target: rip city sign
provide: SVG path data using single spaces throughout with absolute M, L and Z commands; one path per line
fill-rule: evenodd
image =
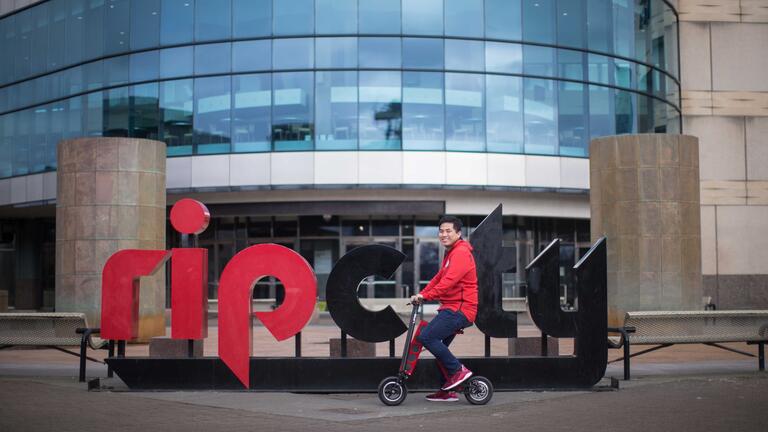
M 311 318 L 317 302 L 316 277 L 310 265 L 295 251 L 276 244 L 261 244 L 246 248 L 232 258 L 221 273 L 218 294 L 218 357 L 172 359 L 112 357 L 106 361 L 129 387 L 147 389 L 237 389 L 303 391 L 350 391 L 373 390 L 382 378 L 396 372 L 399 360 L 392 357 L 356 358 L 252 357 L 252 318 L 257 317 L 277 341 L 282 341 L 298 334 Z M 555 240 L 527 266 L 529 307 L 533 321 L 543 332 L 552 336 L 574 338 L 574 355 L 546 357 L 482 357 L 461 359 L 467 366 L 490 379 L 498 389 L 573 387 L 591 387 L 603 376 L 607 361 L 606 331 L 607 323 L 605 240 L 601 238 L 574 268 L 579 309 L 565 312 L 560 306 L 559 285 L 559 240 Z M 105 264 L 102 277 L 102 339 L 125 341 L 137 338 L 138 330 L 139 278 L 154 273 L 169 260 L 171 268 L 171 339 L 199 340 L 207 337 L 207 250 L 202 248 L 175 248 L 171 250 L 122 250 L 112 255 Z M 391 307 L 375 312 L 364 309 L 357 296 L 358 284 L 368 276 L 390 277 L 405 259 L 403 252 L 383 245 L 368 245 L 353 250 L 341 257 L 330 273 L 326 288 L 326 301 L 331 317 L 344 333 L 365 342 L 382 342 L 393 340 L 408 329 Z M 478 272 L 479 301 L 476 325 L 488 338 L 517 338 L 516 313 L 502 310 L 501 274 L 514 266 L 514 251 L 502 246 L 502 214 L 500 205 L 474 231 L 471 238 Z M 207 226 L 211 216 L 203 203 L 184 198 L 173 206 L 170 214 L 172 227 L 183 234 L 200 234 Z M 285 296 L 282 304 L 271 312 L 253 312 L 251 299 L 254 284 L 265 276 L 274 276 L 282 282 Z M 431 388 L 437 385 L 437 375 L 430 372 L 432 359 L 426 359 L 424 367 L 416 371 L 409 387 Z

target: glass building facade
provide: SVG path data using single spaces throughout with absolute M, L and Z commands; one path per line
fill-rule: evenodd
M 169 156 L 262 152 L 350 150 L 459 151 L 586 157 L 590 138 L 610 134 L 680 131 L 677 12 L 661 0 L 72 0 L 49 0 L 0 18 L 0 178 L 56 170 L 55 146 L 60 139 L 83 136 L 121 136 L 157 139 L 167 142 Z
M 56 146 L 59 140 L 84 136 L 149 138 L 167 142 L 169 158 L 201 155 L 285 152 L 413 152 L 424 151 L 535 155 L 586 159 L 590 138 L 613 134 L 679 132 L 681 128 L 677 13 L 665 0 L 46 0 L 0 18 L 0 180 L 56 170 Z M 346 252 L 363 244 L 378 243 L 394 246 L 408 256 L 392 280 L 368 280 L 359 291 L 362 297 L 394 297 L 416 292 L 437 270 L 443 250 L 436 240 L 437 213 L 374 215 L 362 203 L 353 215 L 321 211 L 281 216 L 245 211 L 213 216 L 212 224 L 198 241 L 209 250 L 209 298 L 216 298 L 219 276 L 231 256 L 251 244 L 280 243 L 301 253 L 316 269 L 321 297 L 332 265 Z M 12 304 L 22 308 L 51 307 L 54 280 L 55 220 L 49 216 L 18 216 L 11 211 L 0 220 L 0 260 Z M 524 265 L 554 237 L 562 237 L 561 272 L 563 287 L 568 287 L 571 267 L 589 245 L 589 221 L 552 215 L 548 216 L 504 216 L 504 245 L 516 251 L 516 267 L 504 275 L 504 296 L 524 295 Z M 279 281 L 264 279 L 253 293 L 257 297 L 279 297 Z M 469 236 L 486 210 L 463 214 Z M 180 245 L 180 238 L 168 228 L 168 248 Z M 317 201 L 310 186 L 298 200 Z M 365 186 L 374 198 L 379 183 Z

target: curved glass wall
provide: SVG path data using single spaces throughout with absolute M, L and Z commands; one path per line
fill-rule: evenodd
M 678 131 L 680 126 L 676 12 L 661 0 L 49 0 L 0 20 L 0 163 L 0 178 L 56 169 L 55 145 L 60 139 L 88 135 L 146 137 L 167 142 L 169 156 L 239 152 L 354 150 L 424 150 L 517 153 L 585 157 L 590 137 L 621 133 Z

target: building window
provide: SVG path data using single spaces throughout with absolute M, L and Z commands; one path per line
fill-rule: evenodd
M 315 137 L 317 150 L 348 150 L 357 149 L 358 103 L 357 71 L 339 71 L 337 72 L 316 72 L 316 102 Z
M 276 35 L 286 35 L 311 34 L 314 29 L 314 0 L 296 0 L 290 1 L 278 0 L 274 0 L 273 5 L 274 16 L 273 19 L 273 33 Z
M 358 31 L 357 24 L 357 19 L 358 15 L 357 6 L 357 0 L 315 0 L 315 9 L 316 19 L 315 30 L 316 34 L 354 34 Z
M 401 30 L 401 1 L 381 0 L 359 0 L 359 34 L 399 34 Z
M 484 83 L 483 76 L 479 74 L 468 74 L 446 73 L 445 78 L 446 91 L 445 95 L 446 137 L 446 150 L 461 151 L 485 151 L 484 102 Z
M 403 150 L 444 150 L 444 121 L 443 74 L 432 72 L 403 72 Z
M 403 68 L 410 68 L 437 69 L 443 69 L 444 59 L 443 51 L 444 45 L 443 39 L 421 38 L 403 38 Z
M 359 76 L 359 120 L 360 140 L 359 149 L 364 150 L 392 150 L 401 148 L 401 125 L 402 121 L 401 76 L 400 72 L 386 71 L 360 71 Z
M 271 73 L 249 75 L 238 75 L 233 77 L 233 88 L 234 98 L 232 136 L 233 152 L 263 152 L 271 150 Z
M 484 33 L 484 24 L 483 20 L 484 16 L 483 4 L 483 0 L 445 0 L 445 34 L 448 36 L 471 37 L 482 37 Z
M 523 153 L 523 123 L 522 92 L 522 78 L 509 76 L 486 75 L 486 81 L 487 107 L 486 111 L 487 131 L 487 152 Z
M 231 79 L 229 76 L 218 77 L 196 78 L 194 82 L 195 97 L 194 114 L 194 138 L 196 154 L 206 154 L 225 153 L 230 151 L 231 101 L 230 83 Z
M 232 19 L 231 6 L 231 0 L 195 0 L 195 41 L 218 40 L 230 38 L 232 33 L 231 28 Z
M 313 122 L 314 77 L 312 72 L 287 72 L 273 74 L 273 119 L 272 130 L 274 147 L 275 151 L 311 150 L 313 146 L 312 140 L 314 127 Z
M 444 19 L 443 12 L 443 0 L 402 0 L 403 16 L 403 33 L 409 35 L 434 35 L 438 36 L 443 35 L 443 23 Z

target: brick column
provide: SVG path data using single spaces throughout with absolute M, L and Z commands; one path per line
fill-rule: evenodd
M 89 326 L 100 326 L 101 274 L 106 259 L 117 250 L 130 248 L 151 249 L 165 249 L 166 192 L 165 187 L 166 147 L 163 142 L 141 139 L 97 137 L 61 141 L 58 146 L 56 232 L 56 310 L 82 312 L 87 314 Z M 155 275 L 141 280 L 139 338 L 147 341 L 150 337 L 164 334 L 165 276 L 163 268 Z
M 604 137 L 593 140 L 590 146 L 590 177 L 591 235 L 593 241 L 602 236 L 608 238 L 608 293 L 609 325 L 620 325 L 626 311 L 657 310 L 698 310 L 702 308 L 701 255 L 699 171 L 698 139 L 690 136 L 663 134 L 643 134 Z

